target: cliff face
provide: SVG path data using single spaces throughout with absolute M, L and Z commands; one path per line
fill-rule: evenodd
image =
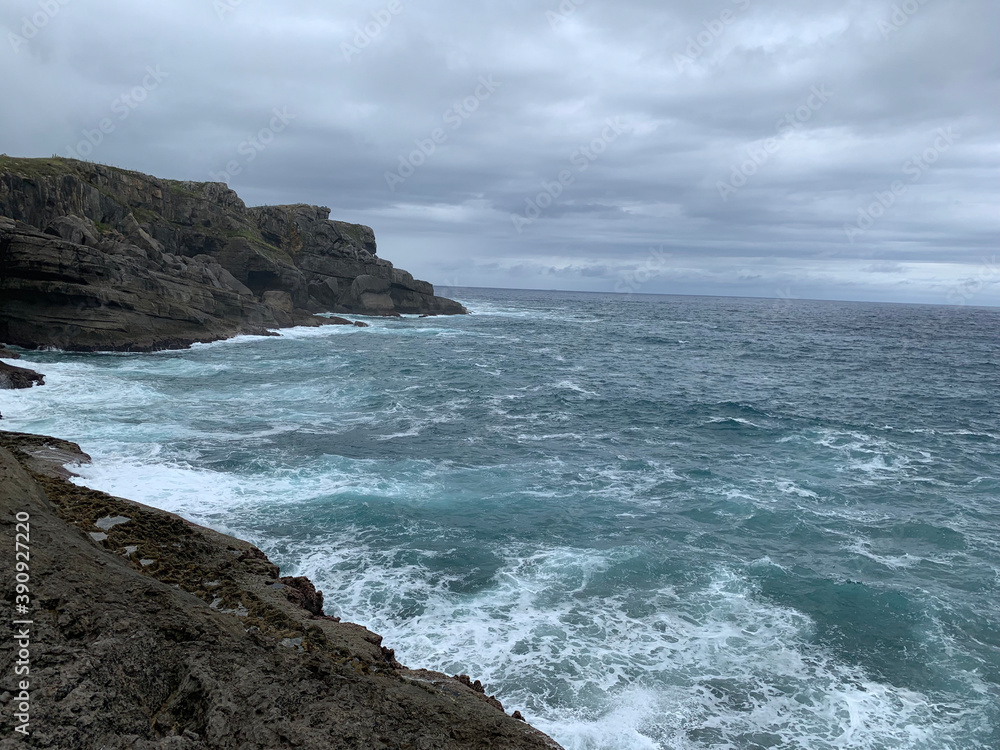
M 20 680 L 28 680 L 28 738 L 12 736 L 0 741 L 0 747 L 126 750 L 304 750 L 436 748 L 440 750 L 560 750 L 552 740 L 512 716 L 466 677 L 457 678 L 401 666 L 379 636 L 359 626 L 322 616 L 322 597 L 305 578 L 281 578 L 278 569 L 254 546 L 184 521 L 177 516 L 68 483 L 62 463 L 88 460 L 75 444 L 44 437 L 0 432 L 0 558 L 5 570 L 15 570 L 15 524 L 30 515 L 30 611 L 20 619 L 29 620 L 27 672 L 15 673 L 21 647 L 11 638 L 0 640 L 0 710 L 13 722 L 22 702 Z
M 309 324 L 313 313 L 334 312 L 373 315 L 465 313 L 461 304 L 434 295 L 433 287 L 377 256 L 374 233 L 368 227 L 329 220 L 329 208 L 301 205 L 250 208 L 224 184 L 168 181 L 135 172 L 65 159 L 15 159 L 0 156 L 0 341 L 27 347 L 50 346 L 74 350 L 172 348 L 280 326 Z

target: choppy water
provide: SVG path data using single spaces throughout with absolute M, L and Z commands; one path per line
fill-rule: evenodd
M 18 393 L 0 391 L 3 428 L 52 434 L 78 441 L 96 460 L 83 474 L 89 485 L 159 506 L 256 542 L 289 574 L 308 574 L 326 591 L 328 610 L 382 632 L 403 663 L 474 676 L 571 750 L 690 748 L 909 748 L 930 750 L 1000 748 L 1000 310 L 811 302 L 459 290 L 458 297 L 477 313 L 463 318 L 375 320 L 372 328 L 300 329 L 153 355 L 28 353 L 50 385 Z

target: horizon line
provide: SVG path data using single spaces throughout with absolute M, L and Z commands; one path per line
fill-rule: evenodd
M 467 285 L 434 284 L 435 294 L 444 289 L 464 289 L 490 291 L 551 292 L 574 294 L 662 297 L 693 297 L 715 299 L 737 299 L 794 302 L 829 302 L 859 304 L 898 305 L 1000 310 L 1000 305 L 983 304 L 979 305 L 947 303 L 866 300 L 862 299 L 835 299 L 825 298 L 766 296 L 723 294 L 664 292 L 624 292 L 566 289 L 506 287 L 486 287 Z

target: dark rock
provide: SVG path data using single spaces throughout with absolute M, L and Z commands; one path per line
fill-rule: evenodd
M 364 294 L 387 294 L 391 287 L 391 283 L 386 279 L 368 275 L 361 275 L 356 278 L 352 284 L 351 289 L 351 294 L 358 297 Z
M 287 598 L 293 603 L 316 616 L 324 616 L 323 605 L 323 591 L 317 591 L 311 581 L 306 577 L 284 577 L 278 579 L 281 584 L 285 586 L 284 592 Z
M 195 342 L 215 340 L 295 323 L 305 323 L 221 284 L 218 264 L 167 254 L 148 253 L 115 236 L 105 236 L 98 247 L 76 244 L 44 233 L 20 223 L 13 226 L 0 220 L 0 340 L 27 348 L 46 346 L 79 351 L 146 351 L 186 347 Z
M 331 309 L 336 306 L 340 297 L 340 287 L 337 279 L 333 277 L 329 277 L 324 279 L 315 279 L 310 280 L 308 289 L 310 297 L 318 307 Z
M 54 219 L 45 229 L 45 233 L 59 237 L 72 243 L 94 247 L 98 246 L 98 230 L 92 221 L 76 216 L 64 216 Z
M 320 317 L 321 325 L 345 325 L 349 326 L 353 325 L 351 321 L 337 316 Z
M 20 359 L 20 354 L 17 353 L 1 345 L 0 346 L 0 359 L 13 359 L 15 360 Z
M 262 296 L 262 300 L 265 305 L 288 314 L 292 313 L 294 309 L 293 301 L 291 296 L 288 292 L 278 291 L 265 291 Z
M 479 680 L 472 681 L 469 675 L 463 674 L 461 675 L 454 675 L 453 678 L 454 679 L 469 687 L 480 694 L 485 694 L 485 688 Z
M 391 281 L 392 285 L 408 291 L 415 292 L 420 295 L 433 296 L 434 294 L 433 286 L 429 282 L 415 280 L 411 274 L 403 270 L 394 268 L 392 271 Z
M 512 718 L 519 721 L 525 721 L 524 717 L 523 716 L 519 710 L 515 710 L 512 715 Z
M 44 385 L 44 376 L 36 372 L 29 369 L 13 366 L 0 361 L 0 389 L 8 390 L 11 389 L 25 389 L 30 388 L 36 385 Z
M 0 156 L 0 340 L 31 348 L 46 346 L 84 351 L 176 348 L 248 332 L 292 325 L 317 325 L 309 313 L 325 312 L 372 315 L 425 314 L 459 314 L 467 312 L 460 304 L 434 295 L 433 287 L 378 257 L 374 232 L 368 227 L 329 219 L 329 208 L 301 205 L 249 208 L 224 184 L 170 181 L 106 166 L 64 159 L 15 159 Z
M 347 304 L 359 314 L 386 316 L 397 314 L 393 298 L 390 294 L 391 284 L 387 279 L 365 274 L 354 279 L 347 297 Z

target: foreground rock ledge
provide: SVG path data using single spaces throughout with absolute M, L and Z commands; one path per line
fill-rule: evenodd
M 32 619 L 30 739 L 10 734 L 0 741 L 0 748 L 103 748 L 107 750 L 189 750 L 204 748 L 251 750 L 411 749 L 560 750 L 550 738 L 508 715 L 471 680 L 402 667 L 374 632 L 322 616 L 322 598 L 305 578 L 280 579 L 277 568 L 255 546 L 195 525 L 171 514 L 73 485 L 63 464 L 89 460 L 75 444 L 46 437 L 0 432 L 0 521 L 4 570 L 14 570 L 15 514 L 30 513 Z M 12 641 L 4 639 L 0 648 L 0 709 L 10 722 L 16 692 Z

